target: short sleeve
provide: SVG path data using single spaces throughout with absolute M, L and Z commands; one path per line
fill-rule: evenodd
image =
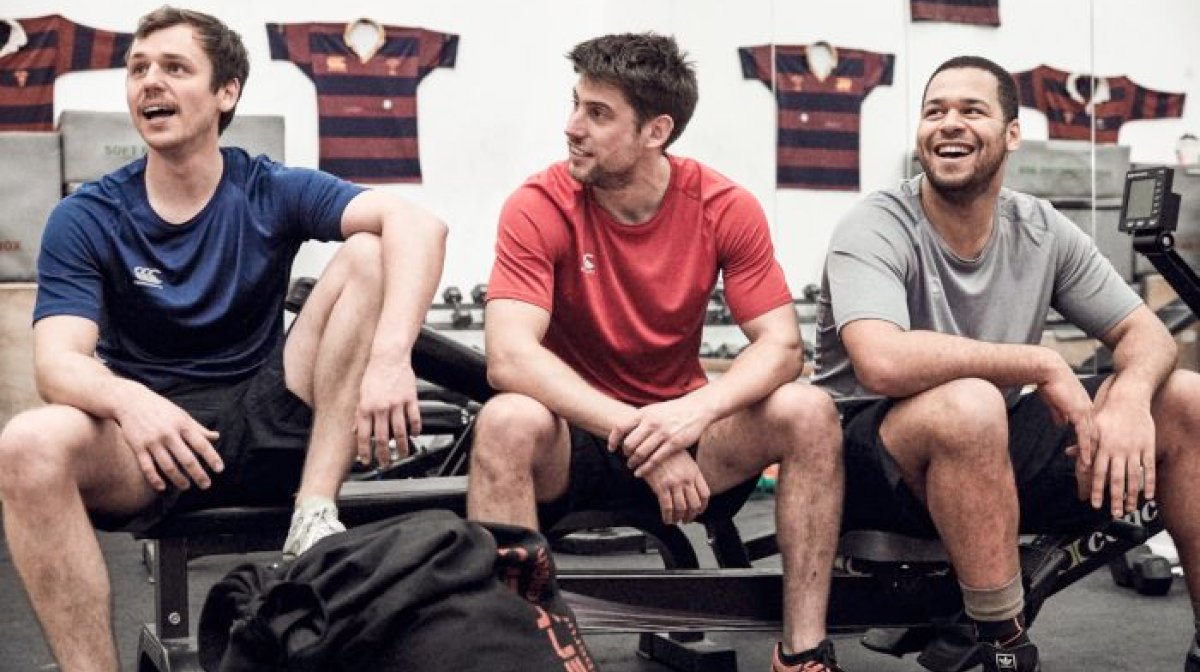
M 774 67 L 771 58 L 773 50 L 771 45 L 758 45 L 760 46 L 740 47 L 738 51 L 741 62 L 743 77 L 747 79 L 757 79 L 770 89 L 773 88 Z
M 1054 289 L 1050 304 L 1070 322 L 1092 337 L 1101 337 L 1142 303 L 1140 297 L 1129 287 L 1099 250 L 1092 239 L 1057 211 L 1052 211 L 1050 217 L 1058 246 L 1057 250 Z
M 1185 97 L 1185 93 L 1166 92 L 1149 89 L 1135 83 L 1133 87 L 1133 99 L 1131 107 L 1131 119 L 1141 120 L 1175 118 L 1181 118 Z
M 365 189 L 318 170 L 286 167 L 272 162 L 268 173 L 273 187 L 282 201 L 289 222 L 300 238 L 324 241 L 339 241 L 343 239 L 341 224 L 343 213 L 350 201 Z
M 498 229 L 494 262 L 488 285 L 488 299 L 513 299 L 532 304 L 551 312 L 553 307 L 555 262 L 561 245 L 555 245 L 553 239 L 547 241 L 546 230 L 563 216 L 538 189 L 524 185 L 508 199 L 502 209 Z
M 270 52 L 272 60 L 291 61 L 311 78 L 313 74 L 311 66 L 311 50 L 309 44 L 309 27 L 304 24 L 289 24 L 267 23 L 266 27 Z
M 864 94 L 869 92 L 877 86 L 891 86 L 893 81 L 894 62 L 895 58 L 893 54 L 883 53 L 865 52 Z
M 58 28 L 58 73 L 123 67 L 134 37 L 132 33 L 113 32 L 75 23 L 61 17 L 56 17 Z
M 99 251 L 86 234 L 90 218 L 74 199 L 68 198 L 58 204 L 52 212 L 43 233 L 37 264 L 38 286 L 33 320 L 55 315 L 75 315 L 100 324 L 104 300 L 102 264 Z
M 870 199 L 855 206 L 837 226 L 831 239 L 826 266 L 834 323 L 839 331 L 848 323 L 861 319 L 880 319 L 893 323 L 906 330 L 911 326 L 908 310 L 906 279 L 913 262 L 915 253 L 901 223 L 881 207 Z
M 725 296 L 735 321 L 740 324 L 750 321 L 775 308 L 791 303 L 792 297 L 782 269 L 775 256 L 766 218 L 760 205 L 749 192 L 739 188 L 731 188 L 726 204 L 715 213 L 718 218 L 718 254 L 722 275 Z

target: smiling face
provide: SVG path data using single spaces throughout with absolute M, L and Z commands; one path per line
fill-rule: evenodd
M 221 86 L 214 92 L 212 88 L 213 67 L 189 24 L 177 24 L 135 40 L 130 50 L 126 70 L 126 88 L 127 104 L 135 126 L 145 141 L 154 151 L 169 151 L 191 146 L 210 140 L 216 147 L 219 115 L 234 108 L 239 94 L 239 84 L 235 79 Z
M 637 115 L 620 90 L 615 86 L 581 77 L 573 92 L 573 107 L 564 130 L 568 141 L 568 167 L 572 176 L 584 184 L 602 189 L 616 189 L 627 185 L 632 181 L 640 162 L 648 155 L 654 155 L 661 152 L 661 140 L 656 141 L 651 123 L 638 124 Z
M 997 80 L 992 73 L 978 68 L 963 67 L 944 70 L 933 78 L 926 89 L 917 136 L 917 153 L 928 183 L 937 194 L 950 201 L 962 203 L 999 186 L 1003 177 L 1001 170 L 1008 152 L 1017 150 L 1021 138 L 1017 120 L 1005 122 L 999 99 Z

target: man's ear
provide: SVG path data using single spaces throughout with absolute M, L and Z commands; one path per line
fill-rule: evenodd
M 1006 146 L 1009 152 L 1015 151 L 1019 148 L 1021 140 L 1021 132 L 1019 120 L 1015 119 L 1008 124 L 1006 131 Z
M 218 95 L 219 108 L 221 112 L 228 112 L 234 108 L 240 99 L 240 81 L 236 79 L 231 79 L 220 87 L 217 93 Z
M 646 124 L 646 137 L 647 145 L 651 147 L 660 148 L 664 147 L 667 143 L 674 129 L 674 121 L 669 115 L 663 114 L 649 120 Z

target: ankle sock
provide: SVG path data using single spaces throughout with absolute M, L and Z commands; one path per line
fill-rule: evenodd
M 985 588 L 975 588 L 959 582 L 966 614 L 972 621 L 981 622 L 1002 621 L 1016 617 L 1024 612 L 1024 590 L 1021 576 L 1018 571 L 1010 580 L 998 586 Z
M 307 495 L 296 500 L 295 510 L 305 512 L 324 509 L 332 509 L 336 517 L 337 509 L 335 502 L 330 498 L 318 495 Z

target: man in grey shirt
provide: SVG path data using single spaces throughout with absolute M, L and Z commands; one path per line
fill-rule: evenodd
M 1001 187 L 1005 157 L 1020 144 L 1016 87 L 1004 68 L 979 57 L 958 57 L 940 65 L 925 87 L 916 147 L 925 174 L 863 200 L 842 220 L 831 240 L 818 315 L 817 382 L 839 397 L 864 398 L 844 411 L 846 471 L 845 526 L 882 528 L 942 537 L 962 587 L 966 612 L 976 625 L 985 670 L 1039 671 L 1038 652 L 1025 633 L 1024 604 L 1017 549 L 1017 533 L 1078 528 L 1132 511 L 1142 490 L 1157 501 L 1179 550 L 1194 606 L 1200 601 L 1200 503 L 1193 484 L 1200 481 L 1200 455 L 1193 444 L 1200 430 L 1200 375 L 1174 370 L 1177 349 L 1168 331 L 1121 280 L 1087 236 L 1045 202 Z M 1050 307 L 1112 349 L 1115 374 L 1081 381 L 1057 352 L 1038 345 Z M 1185 671 L 1200 672 L 1200 649 L 1193 641 Z

